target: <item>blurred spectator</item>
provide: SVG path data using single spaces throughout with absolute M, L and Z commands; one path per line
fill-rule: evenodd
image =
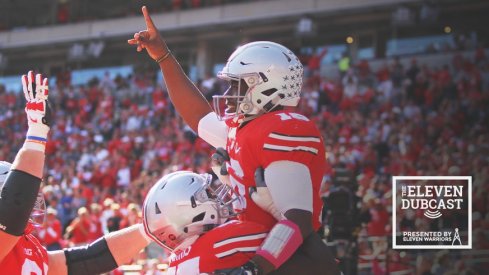
M 109 198 L 106 198 L 103 202 L 103 208 L 102 213 L 99 219 L 100 219 L 101 223 L 104 233 L 105 234 L 109 232 L 107 228 L 107 222 L 109 218 L 113 216 L 114 212 L 111 207 L 114 203 L 113 199 Z
M 122 219 L 122 214 L 120 209 L 120 205 L 116 203 L 114 203 L 111 205 L 111 209 L 113 214 L 107 220 L 107 228 L 108 232 L 111 232 L 119 230 L 121 228 L 120 224 Z
M 103 236 L 104 234 L 101 221 L 101 214 L 102 214 L 101 210 L 101 206 L 97 203 L 92 203 L 90 206 L 90 220 L 89 237 L 88 235 L 89 242 L 91 242 Z
M 68 0 L 58 0 L 57 9 L 57 16 L 56 14 L 57 23 L 66 23 L 70 21 L 69 14 L 69 9 Z
M 66 235 L 69 242 L 69 246 L 77 246 L 85 244 L 89 242 L 90 234 L 91 220 L 87 208 L 82 207 L 77 210 L 78 217 L 74 219 L 66 229 Z
M 432 267 L 431 271 L 433 275 L 443 275 L 451 269 L 452 261 L 452 260 L 448 251 L 446 250 L 442 250 L 437 252 L 434 259 L 434 263 Z
M 138 205 L 134 204 L 135 203 L 130 203 L 127 208 L 127 214 L 123 216 L 123 217 L 120 223 L 120 227 L 123 228 L 128 227 L 135 224 L 143 222 L 142 221 L 142 217 L 141 212 Z
M 348 57 L 348 53 L 344 52 L 342 55 L 342 56 L 338 61 L 338 69 L 340 73 L 340 78 L 343 78 L 346 73 L 350 68 L 350 63 L 351 61 L 349 55 Z
M 353 98 L 357 96 L 358 92 L 358 79 L 355 75 L 353 70 L 349 69 L 346 73 L 342 80 L 344 95 L 348 100 L 353 100 Z
M 62 248 L 61 244 L 62 240 L 62 227 L 60 222 L 57 217 L 57 213 L 56 209 L 49 207 L 48 206 L 46 220 L 42 228 L 39 229 L 37 234 L 42 245 L 45 246 L 48 251 L 58 250 Z

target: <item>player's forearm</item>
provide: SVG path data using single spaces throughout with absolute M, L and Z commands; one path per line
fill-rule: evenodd
M 324 243 L 317 233 L 313 232 L 309 236 L 292 256 L 282 265 L 276 270 L 270 273 L 270 275 L 285 275 L 308 274 L 322 274 L 339 275 L 340 271 L 330 250 Z
M 43 174 L 44 164 L 45 160 L 45 156 L 44 152 L 22 148 L 18 153 L 12 165 L 12 170 L 18 170 L 32 175 L 38 178 L 42 178 Z
M 297 249 L 301 246 L 303 240 L 307 239 L 313 233 L 312 222 L 312 214 L 308 211 L 296 209 L 290 209 L 283 215 L 288 219 L 285 221 L 280 221 L 272 230 L 269 234 L 259 250 L 252 260 L 260 267 L 261 274 L 265 275 L 280 267 L 289 260 L 292 255 L 296 253 Z M 288 236 L 287 239 L 283 239 L 283 236 Z
M 115 232 L 110 233 L 105 236 L 109 249 L 118 265 L 126 263 L 132 259 L 136 255 L 150 243 L 148 239 L 140 229 L 141 224 L 137 224 L 127 228 L 119 230 Z
M 293 251 L 288 251 L 293 253 L 286 261 L 279 265 L 275 261 L 275 266 L 272 262 L 258 254 L 253 257 L 252 261 L 258 265 L 261 275 L 272 274 L 288 275 L 291 274 L 340 274 L 339 269 L 330 250 L 323 242 L 317 233 L 312 230 L 312 226 L 305 226 L 302 223 L 303 227 L 299 227 L 304 236 L 302 244 Z M 295 213 L 286 213 L 285 216 L 297 221 L 295 215 L 301 213 Z M 302 218 L 299 218 L 299 223 L 301 223 Z M 307 230 L 301 230 L 305 228 Z
M 21 149 L 16 158 L 12 167 L 10 168 L 17 169 L 10 172 L 9 176 L 5 181 L 2 191 L 2 195 L 0 199 L 0 244 L 0 262 L 14 246 L 18 240 L 18 236 L 21 236 L 25 228 L 36 200 L 40 185 L 44 161 L 44 153 L 37 151 Z
M 139 224 L 109 234 L 96 240 L 87 246 L 83 246 L 70 248 L 59 251 L 49 253 L 50 261 L 49 275 L 62 275 L 66 274 L 75 275 L 80 275 L 99 274 L 106 273 L 129 261 L 132 258 L 143 248 L 149 244 L 149 240 L 145 237 L 145 233 L 141 230 Z
M 306 239 L 312 232 L 313 234 L 312 219 L 312 213 L 308 211 L 297 209 L 290 209 L 284 213 L 284 216 L 290 221 L 297 225 L 299 228 L 303 239 Z
M 172 55 L 167 59 L 159 63 L 172 102 L 179 113 L 188 125 L 196 132 L 198 131 L 198 124 L 200 119 L 212 111 L 211 107 L 205 98 L 195 85 L 191 81 L 184 72 L 180 65 Z
M 0 200 L 0 218 L 1 230 L 9 234 L 16 236 L 22 235 L 26 226 L 32 210 L 36 201 L 39 190 L 44 162 L 44 153 L 39 151 L 31 150 L 21 149 L 17 155 L 10 172 L 2 188 L 2 194 Z

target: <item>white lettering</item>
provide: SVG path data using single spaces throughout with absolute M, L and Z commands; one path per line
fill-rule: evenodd
M 452 186 L 454 190 L 453 189 L 454 193 L 452 197 L 462 197 L 463 187 L 464 186 Z M 449 195 L 444 195 L 447 196 Z
M 457 209 L 461 209 L 461 204 L 463 201 L 463 199 L 447 199 L 443 200 L 431 199 L 401 199 L 401 209 Z
M 184 248 L 186 249 L 178 254 L 172 254 L 169 260 L 170 260 L 170 262 L 178 261 L 189 255 L 189 254 L 191 250 L 191 246 L 190 246 L 186 248 Z
M 24 251 L 26 255 L 31 256 L 32 256 L 32 250 L 27 248 L 24 248 Z
M 419 186 L 413 185 L 407 185 L 407 197 L 432 197 L 436 195 L 438 197 L 462 197 L 463 190 L 463 186 L 457 186 L 453 185 L 449 186 L 439 185 L 434 186 L 432 185 Z M 403 189 L 403 194 L 405 194 L 404 191 Z
M 420 193 L 419 190 L 419 186 L 409 185 L 408 187 L 407 185 L 408 193 L 407 191 L 408 195 L 406 196 L 411 197 L 415 197 Z M 416 192 L 417 191 L 419 192 Z
M 296 113 L 278 113 L 277 115 L 281 117 L 279 118 L 283 121 L 287 120 L 294 119 L 305 121 L 309 121 L 309 120 L 306 116 Z

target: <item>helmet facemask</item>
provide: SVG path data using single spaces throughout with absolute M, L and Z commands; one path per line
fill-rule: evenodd
M 44 196 L 41 191 L 37 194 L 37 198 L 30 216 L 30 222 L 33 226 L 38 228 L 42 226 L 45 222 L 46 218 L 46 206 L 44 198 Z
M 199 174 L 206 179 L 204 185 L 190 198 L 192 205 L 192 207 L 196 207 L 197 203 L 203 204 L 209 202 L 213 203 L 215 208 L 218 215 L 218 220 L 226 220 L 237 215 L 233 208 L 233 202 L 238 201 L 242 198 L 235 193 L 233 189 L 229 186 L 219 181 L 212 181 L 212 176 L 209 174 Z
M 254 73 L 241 76 L 220 74 L 217 76 L 231 83 L 228 89 L 223 95 L 217 95 L 213 96 L 213 101 L 214 109 L 217 114 L 219 119 L 224 120 L 247 116 L 255 114 L 254 105 L 250 95 L 255 86 L 260 84 L 260 77 Z M 228 103 L 234 106 L 234 110 L 228 112 Z

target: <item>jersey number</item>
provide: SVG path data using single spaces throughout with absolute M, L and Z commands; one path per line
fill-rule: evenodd
M 246 187 L 231 175 L 230 176 L 230 181 L 235 190 L 239 194 L 242 199 L 241 200 L 237 200 L 233 202 L 233 208 L 242 210 L 246 208 L 247 203 L 246 202 Z M 241 181 L 244 174 L 244 173 L 239 162 L 233 159 L 230 159 L 230 163 L 231 167 L 237 176 L 241 178 Z
M 24 263 L 22 266 L 22 270 L 21 274 L 24 275 L 42 275 L 43 273 L 41 269 L 37 264 L 36 262 L 29 259 L 25 259 Z
M 280 116 L 280 117 L 282 121 L 286 120 L 295 119 L 306 121 L 308 121 L 310 120 L 306 117 L 300 114 L 296 113 L 279 113 L 276 115 Z

